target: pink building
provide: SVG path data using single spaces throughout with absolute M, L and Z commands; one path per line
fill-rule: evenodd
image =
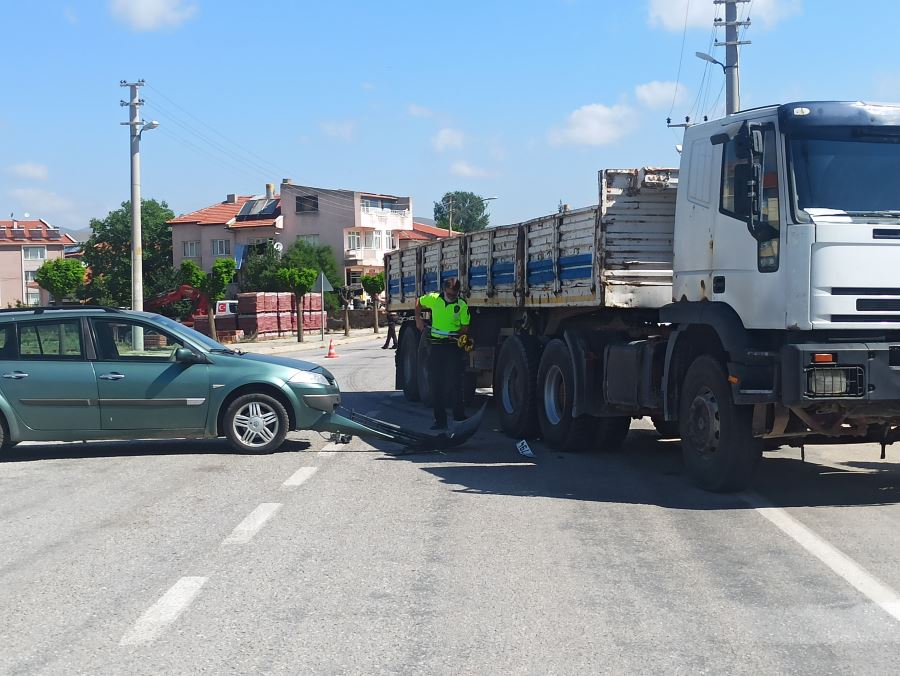
M 49 303 L 49 294 L 38 286 L 34 279 L 35 273 L 46 260 L 64 257 L 65 247 L 77 244 L 76 240 L 42 219 L 36 220 L 0 220 L 0 307 L 13 307 L 19 302 L 29 305 L 41 305 Z

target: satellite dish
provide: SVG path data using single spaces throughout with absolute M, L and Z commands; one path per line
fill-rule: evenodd
M 30 218 L 30 213 L 26 212 L 23 215 L 24 218 Z
M 279 253 L 283 252 L 284 247 L 283 243 L 279 242 L 277 242 L 273 245 L 275 250 Z

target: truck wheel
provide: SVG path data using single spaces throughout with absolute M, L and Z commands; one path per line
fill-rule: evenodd
M 687 472 L 695 483 L 703 489 L 715 492 L 731 492 L 741 490 L 749 484 L 756 465 L 761 457 L 761 441 L 752 437 L 752 407 L 736 406 L 733 402 L 730 386 L 720 364 L 710 356 L 705 355 L 697 358 L 689 368 L 682 387 L 679 418 L 684 462 Z
M 680 438 L 679 421 L 667 421 L 661 416 L 652 416 L 651 419 L 658 434 L 661 439 L 676 439 Z
M 630 429 L 631 420 L 631 416 L 616 416 L 614 417 L 595 418 L 596 426 L 594 432 L 594 438 L 597 439 L 595 449 L 602 452 L 614 452 L 620 450 L 626 439 Z
M 427 407 L 431 407 L 433 403 L 432 390 L 430 382 L 428 365 L 431 348 L 431 344 L 428 330 L 422 332 L 418 342 L 417 357 L 417 377 L 419 400 Z
M 227 408 L 224 419 L 224 423 L 226 436 L 234 449 L 243 453 L 270 453 L 278 449 L 283 443 L 288 430 L 289 418 L 284 406 L 276 399 L 268 395 L 260 393 L 252 393 L 237 397 Z
M 572 418 L 575 391 L 574 377 L 569 350 L 564 341 L 555 338 L 544 348 L 540 361 L 537 378 L 537 415 L 543 439 L 555 450 L 564 451 L 582 451 L 592 447 L 598 419 L 587 416 Z
M 507 435 L 521 439 L 534 437 L 538 429 L 536 395 L 536 387 L 539 358 L 539 343 L 535 337 L 525 335 L 511 337 L 505 340 L 500 349 L 495 370 L 493 392 L 501 428 Z
M 412 402 L 419 401 L 418 370 L 418 361 L 419 335 L 418 331 L 411 328 L 403 332 L 398 352 L 399 352 L 397 368 L 399 368 L 402 380 L 402 387 L 405 399 Z

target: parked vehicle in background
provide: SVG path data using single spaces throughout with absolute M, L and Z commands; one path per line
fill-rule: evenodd
M 332 373 L 315 364 L 292 359 L 243 353 L 229 348 L 173 320 L 155 314 L 92 306 L 73 306 L 0 310 L 0 447 L 7 448 L 21 441 L 65 441 L 110 439 L 181 438 L 227 438 L 237 452 L 266 453 L 280 448 L 289 430 L 336 431 L 337 417 L 334 413 L 342 398 Z
M 411 316 L 417 295 L 438 290 L 442 278 L 459 276 L 472 313 L 470 369 L 479 385 L 492 386 L 502 429 L 514 438 L 541 436 L 554 449 L 614 448 L 623 442 L 632 417 L 652 416 L 665 436 L 680 435 L 686 470 L 698 485 L 713 491 L 739 490 L 749 484 L 765 441 L 798 444 L 822 438 L 889 443 L 897 439 L 900 422 L 900 286 L 895 265 L 900 256 L 900 195 L 895 188 L 900 160 L 900 107 L 856 102 L 799 102 L 744 111 L 685 129 L 680 169 L 605 170 L 599 173 L 599 204 L 390 253 L 385 257 L 388 309 Z M 395 383 L 411 401 L 430 397 L 424 368 L 430 344 L 409 321 L 402 324 Z
M 215 311 L 216 315 L 224 315 L 237 314 L 238 310 L 238 300 L 221 300 L 216 302 L 216 306 Z

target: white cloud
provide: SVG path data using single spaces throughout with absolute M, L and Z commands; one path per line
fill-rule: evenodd
M 719 6 L 707 1 L 690 0 L 649 0 L 649 21 L 651 26 L 663 28 L 668 31 L 681 32 L 685 26 L 685 15 L 687 9 L 687 28 L 711 28 Z M 783 20 L 800 13 L 802 9 L 802 0 L 754 0 L 752 7 L 751 20 L 770 28 Z M 746 11 L 739 6 L 738 11 L 740 17 L 745 16 Z M 724 10 L 718 9 L 720 18 L 724 18 Z M 719 40 L 725 40 L 722 35 Z
M 432 145 L 439 153 L 449 149 L 460 148 L 464 145 L 465 136 L 463 132 L 459 130 L 450 128 L 441 128 L 438 132 L 432 139 Z
M 450 168 L 452 174 L 463 177 L 484 177 L 489 175 L 489 172 L 479 167 L 477 167 L 465 161 L 457 161 L 452 164 Z
M 414 103 L 410 103 L 408 106 L 408 112 L 411 116 L 418 117 L 431 117 L 434 115 L 433 111 L 423 106 L 418 105 Z
M 8 167 L 7 171 L 12 174 L 21 178 L 40 180 L 47 180 L 49 174 L 48 167 L 43 164 L 32 162 L 26 162 Z
M 70 24 L 75 25 L 78 23 L 78 17 L 74 10 L 70 6 L 63 9 L 63 14 Z
M 353 140 L 356 132 L 356 122 L 349 120 L 342 121 L 335 120 L 322 122 L 320 126 L 326 135 L 342 141 L 348 142 Z
M 629 106 L 622 104 L 608 106 L 601 104 L 591 104 L 580 107 L 570 114 L 564 127 L 552 129 L 549 134 L 550 142 L 557 145 L 567 144 L 584 145 L 603 145 L 613 143 L 633 130 L 635 126 L 635 111 Z
M 679 86 L 676 82 L 668 81 L 652 81 L 635 87 L 635 96 L 641 103 L 647 107 L 657 109 L 665 108 L 671 106 L 673 101 L 677 104 L 685 100 L 685 90 L 683 85 Z
M 176 28 L 190 19 L 198 9 L 197 5 L 185 2 L 185 0 L 110 0 L 110 10 L 114 16 L 138 31 L 150 31 L 162 28 Z
M 361 86 L 363 90 L 368 91 L 372 91 L 376 90 L 376 86 L 372 83 L 368 82 L 364 82 Z

